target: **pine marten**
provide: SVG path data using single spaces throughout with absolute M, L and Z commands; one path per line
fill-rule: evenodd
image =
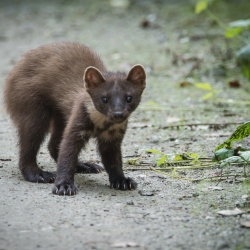
M 122 161 L 121 144 L 126 131 L 129 116 L 139 105 L 143 91 L 146 85 L 146 74 L 144 68 L 140 65 L 134 65 L 128 73 L 108 71 L 97 54 L 83 44 L 66 42 L 41 46 L 26 53 L 9 74 L 6 80 L 4 95 L 4 100 L 7 111 L 10 115 L 17 129 L 19 141 L 19 167 L 25 180 L 32 182 L 45 183 L 55 182 L 52 192 L 59 195 L 75 195 L 77 190 L 74 184 L 74 174 L 90 172 L 97 173 L 103 170 L 101 166 L 88 162 L 82 162 L 77 159 L 81 150 L 86 145 L 90 138 L 95 138 L 100 156 L 105 169 L 108 173 L 111 188 L 123 190 L 134 190 L 138 186 L 133 179 L 125 177 L 122 168 Z M 36 159 L 38 151 L 47 133 L 51 134 L 48 146 L 50 155 L 57 163 L 57 175 L 42 170 L 38 167 Z

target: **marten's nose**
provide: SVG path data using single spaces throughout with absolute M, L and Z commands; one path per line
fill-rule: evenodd
M 124 115 L 122 111 L 115 111 L 117 112 L 113 112 L 115 113 L 113 114 L 115 119 L 120 120 L 124 117 Z

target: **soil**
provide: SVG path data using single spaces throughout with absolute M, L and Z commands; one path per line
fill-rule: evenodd
M 138 183 L 138 190 L 125 192 L 109 189 L 107 174 L 76 174 L 75 181 L 78 191 L 77 196 L 67 197 L 53 195 L 51 191 L 54 184 L 38 184 L 25 182 L 18 169 L 18 149 L 15 128 L 1 105 L 0 123 L 0 249 L 109 249 L 114 248 L 149 249 L 250 249 L 250 230 L 241 225 L 250 221 L 250 215 L 224 216 L 217 214 L 219 210 L 232 209 L 238 206 L 245 211 L 249 209 L 243 201 L 249 194 L 249 183 L 233 176 L 243 173 L 242 166 L 228 167 L 222 171 L 230 176 L 226 180 L 217 178 L 215 182 L 209 179 L 195 183 L 187 179 L 200 179 L 220 173 L 221 169 L 217 167 L 209 168 L 185 169 L 178 172 L 179 180 L 149 169 L 154 166 L 155 156 L 144 151 L 148 149 L 157 149 L 168 155 L 187 152 L 196 153 L 205 158 L 211 159 L 216 146 L 226 140 L 239 124 L 249 120 L 249 84 L 235 64 L 234 53 L 245 44 L 236 39 L 230 40 L 224 38 L 224 31 L 205 13 L 195 15 L 193 2 L 181 1 L 149 1 L 134 0 L 100 1 L 19 1 L 15 1 L 0 1 L 0 85 L 2 89 L 7 74 L 24 53 L 43 44 L 61 41 L 74 41 L 86 44 L 97 52 L 110 70 L 128 71 L 134 64 L 142 64 L 148 73 L 147 86 L 140 108 L 132 115 L 123 145 L 124 168 L 126 175 L 134 178 Z M 232 1 L 217 1 L 211 9 L 225 24 L 234 20 L 248 18 L 250 7 L 247 0 Z M 56 165 L 49 156 L 46 144 L 46 140 L 39 152 L 38 162 L 43 169 L 56 172 Z M 85 159 L 99 162 L 99 157 L 96 153 L 94 142 L 90 142 L 87 149 L 80 156 Z M 210 83 L 213 90 L 209 91 L 196 88 L 192 83 Z M 131 158 L 140 159 L 143 165 L 135 166 L 126 163 Z M 246 147 L 250 147 L 250 141 L 247 137 L 241 144 Z M 229 81 L 238 81 L 235 88 L 230 87 Z M 202 99 L 208 92 L 212 94 L 206 101 Z

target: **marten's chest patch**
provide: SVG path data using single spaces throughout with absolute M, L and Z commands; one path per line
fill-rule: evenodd
M 121 124 L 113 124 L 109 126 L 105 129 L 95 129 L 93 136 L 96 137 L 97 137 L 103 140 L 108 141 L 113 140 L 111 139 L 118 138 L 123 137 L 123 136 L 125 133 L 127 125 L 127 122 L 125 122 Z
M 91 122 L 93 123 L 93 127 L 91 131 L 88 131 L 89 136 L 93 138 L 99 138 L 106 141 L 109 141 L 115 138 L 123 137 L 125 133 L 127 125 L 127 120 L 122 123 L 118 124 L 111 123 L 107 117 L 96 110 L 93 106 L 89 106 L 88 109 L 89 117 Z

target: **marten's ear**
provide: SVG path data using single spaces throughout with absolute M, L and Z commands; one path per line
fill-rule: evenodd
M 141 85 L 144 89 L 146 85 L 146 74 L 144 68 L 140 65 L 134 65 L 129 72 L 127 78 L 127 80 L 139 85 Z
M 105 81 L 105 80 L 101 72 L 96 68 L 91 66 L 86 69 L 84 74 L 83 79 L 85 83 L 85 88 L 89 88 L 98 86 L 101 83 Z

